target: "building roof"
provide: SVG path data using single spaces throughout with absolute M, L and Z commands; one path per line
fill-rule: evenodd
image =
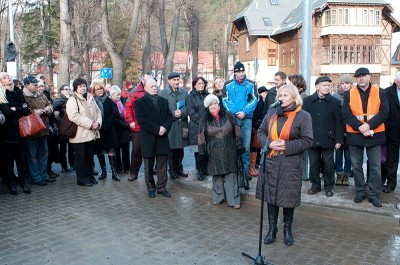
M 391 65 L 400 65 L 400 43 L 397 47 L 397 48 L 391 60 Z
M 242 12 L 237 15 L 233 22 L 244 19 L 246 23 L 249 35 L 264 36 L 272 36 L 295 29 L 300 28 L 302 21 L 302 17 L 303 1 L 299 0 L 279 0 L 275 1 L 267 0 L 254 0 L 250 5 L 245 8 Z M 323 10 L 327 4 L 334 4 L 361 5 L 386 5 L 392 13 L 393 9 L 388 2 L 381 0 L 320 0 L 312 0 L 312 14 L 319 10 Z M 400 30 L 400 23 L 390 15 L 390 17 L 397 25 L 395 32 Z M 265 18 L 269 18 L 271 22 L 271 26 L 266 26 L 264 22 Z M 277 2 L 279 5 L 271 5 L 271 2 Z

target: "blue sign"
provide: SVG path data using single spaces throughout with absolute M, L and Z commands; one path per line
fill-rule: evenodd
M 100 78 L 108 78 L 106 79 L 112 78 L 112 68 L 101 68 L 100 71 Z

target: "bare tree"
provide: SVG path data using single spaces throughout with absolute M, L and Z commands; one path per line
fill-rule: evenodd
M 141 0 L 133 0 L 133 11 L 131 15 L 131 19 L 130 26 L 127 36 L 120 50 L 117 49 L 116 45 L 112 39 L 110 35 L 109 26 L 108 11 L 107 0 L 101 0 L 101 16 L 102 36 L 103 42 L 110 56 L 112 62 L 113 68 L 113 84 L 117 85 L 122 87 L 124 69 L 126 60 L 131 48 L 136 31 L 137 26 L 138 16 L 140 5 Z
M 70 65 L 71 59 L 70 61 L 71 45 L 71 24 L 70 9 L 70 5 L 69 0 L 60 0 L 60 31 L 61 29 L 60 37 L 60 41 L 59 48 L 60 52 L 59 63 L 59 75 L 58 86 L 65 84 L 70 84 Z
M 151 26 L 150 28 L 151 22 L 151 18 L 154 11 L 155 5 L 155 1 L 153 0 L 149 0 L 144 2 L 142 15 L 143 13 L 142 28 L 142 42 L 143 48 L 142 59 L 142 63 L 143 73 L 149 72 L 152 70 L 151 59 Z

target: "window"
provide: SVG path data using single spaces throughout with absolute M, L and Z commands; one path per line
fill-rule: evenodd
M 357 63 L 360 64 L 361 62 L 361 47 L 359 46 L 356 47 L 357 51 Z
M 368 63 L 373 63 L 373 52 L 372 48 L 373 48 L 372 46 L 368 46 Z
M 274 49 L 268 49 L 268 65 L 271 66 L 276 66 L 276 51 L 278 50 Z
M 294 48 L 290 48 L 290 65 L 294 65 L 295 57 L 294 52 Z
M 337 23 L 337 10 L 331 10 L 331 23 L 332 25 L 336 25 Z
M 250 37 L 246 36 L 246 52 L 249 52 L 250 48 L 249 38 Z
M 324 46 L 323 49 L 324 49 L 323 56 L 324 56 L 323 59 L 323 63 L 325 64 L 329 64 L 329 46 Z
M 335 64 L 336 62 L 336 46 L 332 46 L 331 57 L 331 63 Z
M 375 10 L 375 26 L 380 26 L 381 17 L 380 14 L 380 10 Z
M 363 50 L 362 55 L 363 56 L 362 59 L 362 63 L 367 63 L 367 46 L 363 46 Z
M 286 48 L 282 48 L 282 64 L 281 62 L 282 66 L 286 66 L 287 51 Z
M 349 25 L 349 9 L 344 9 L 344 25 Z
M 374 10 L 369 10 L 369 15 L 368 22 L 369 20 L 369 25 L 374 25 Z
M 338 25 L 343 25 L 343 9 L 338 9 Z
M 338 64 L 341 64 L 342 62 L 342 46 L 338 46 Z
M 354 46 L 350 46 L 350 63 L 354 64 L 355 62 L 355 61 Z
M 374 51 L 375 57 L 375 63 L 380 63 L 380 58 L 379 47 L 375 47 L 375 53 Z
M 325 25 L 327 26 L 331 24 L 331 17 L 330 10 L 327 10 L 325 14 Z
M 271 5 L 278 5 L 278 0 L 270 0 Z
M 344 46 L 344 54 L 343 52 L 344 57 L 343 61 L 344 63 L 348 63 L 349 61 L 349 59 L 348 46 Z
M 272 22 L 271 22 L 270 18 L 263 17 L 263 21 L 265 26 L 272 26 Z
M 362 22 L 363 25 L 368 25 L 368 10 L 364 9 L 363 11 Z

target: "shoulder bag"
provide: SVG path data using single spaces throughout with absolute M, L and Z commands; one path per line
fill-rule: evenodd
M 20 137 L 25 138 L 36 135 L 45 130 L 46 130 L 46 127 L 39 115 L 36 114 L 32 112 L 30 115 L 21 117 L 18 122 L 19 123 L 19 127 Z
M 67 113 L 66 112 L 61 121 L 59 132 L 60 135 L 65 137 L 66 138 L 74 138 L 76 135 L 78 127 L 78 125 L 70 120 Z M 76 97 L 74 97 L 77 102 L 78 111 L 79 113 L 79 105 L 77 100 Z

